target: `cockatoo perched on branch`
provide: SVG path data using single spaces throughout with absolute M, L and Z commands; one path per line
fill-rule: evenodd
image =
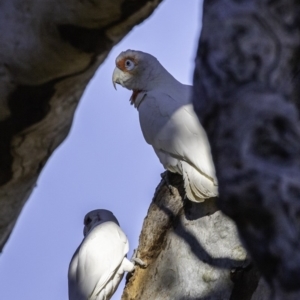
M 84 239 L 73 256 L 69 266 L 68 278 L 69 284 L 69 300 L 109 300 L 117 288 L 123 276 L 125 271 L 130 272 L 134 270 L 134 264 L 126 258 L 129 247 L 127 237 L 121 229 L 117 220 L 113 213 L 107 210 L 101 209 L 89 212 L 84 219 Z
M 153 55 L 139 51 L 127 50 L 119 55 L 116 59 L 116 67 L 113 73 L 113 83 L 115 88 L 117 83 L 128 89 L 133 91 L 130 102 L 138 110 L 141 128 L 146 142 L 153 146 L 154 150 L 165 169 L 183 175 L 184 183 L 187 197 L 192 201 L 197 202 L 201 202 L 208 198 L 213 197 L 218 195 L 217 186 L 217 181 L 209 144 L 206 134 L 195 113 L 191 102 L 192 86 L 184 85 L 177 81 L 159 62 Z

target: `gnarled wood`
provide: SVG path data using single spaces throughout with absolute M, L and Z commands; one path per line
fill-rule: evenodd
M 208 1 L 204 2 L 203 26 L 197 56 L 194 80 L 194 105 L 201 121 L 208 133 L 218 177 L 220 197 L 218 203 L 220 208 L 236 222 L 240 234 L 248 251 L 267 280 L 272 285 L 274 293 L 273 299 L 300 299 L 300 157 L 299 80 L 294 78 L 299 69 L 300 55 L 299 15 L 300 7 L 299 2 L 290 0 L 286 1 L 235 1 L 231 0 L 221 1 Z
M 3 247 L 10 233 L 23 206 L 35 185 L 38 176 L 49 156 L 68 134 L 77 104 L 88 82 L 98 67 L 104 60 L 113 46 L 123 38 L 130 30 L 134 26 L 149 16 L 162 0 L 141 1 L 123 0 L 112 1 L 104 0 L 83 1 L 67 0 L 63 1 L 51 0 L 44 1 L 34 0 L 27 1 L 17 0 L 5 0 L 0 2 L 0 28 L 1 36 L 0 59 L 0 250 Z
M 202 203 L 194 203 L 188 200 L 184 200 L 184 190 L 181 176 L 169 173 L 170 181 L 173 186 L 171 192 L 162 180 L 157 189 L 144 222 L 140 237 L 138 251 L 139 256 L 148 266 L 144 269 L 138 266 L 127 284 L 121 300 L 154 299 L 158 300 L 179 299 L 204 299 L 219 300 L 223 299 L 240 300 L 251 300 L 267 299 L 269 291 L 263 281 L 258 285 L 260 278 L 259 274 L 249 261 L 245 251 L 238 238 L 234 223 L 220 212 L 216 206 L 215 199 L 209 199 Z

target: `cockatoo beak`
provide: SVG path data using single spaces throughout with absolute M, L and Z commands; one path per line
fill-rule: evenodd
M 122 74 L 122 71 L 117 67 L 115 67 L 113 74 L 112 80 L 114 88 L 117 90 L 116 85 L 117 84 L 121 84 L 120 82 L 120 78 Z

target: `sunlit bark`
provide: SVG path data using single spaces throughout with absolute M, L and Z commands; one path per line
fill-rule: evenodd
M 170 174 L 170 179 L 173 186 L 171 192 L 162 180 L 157 189 L 144 222 L 139 242 L 138 255 L 147 265 L 146 269 L 138 267 L 127 284 L 121 300 L 133 300 L 146 299 L 165 300 L 182 299 L 194 300 L 198 299 L 213 300 L 229 299 L 234 300 L 258 300 L 267 299 L 269 291 L 261 279 L 257 270 L 251 263 L 237 236 L 236 228 L 233 222 L 218 210 L 215 203 L 215 199 L 209 199 L 202 203 L 193 203 L 185 198 L 182 180 L 180 175 Z

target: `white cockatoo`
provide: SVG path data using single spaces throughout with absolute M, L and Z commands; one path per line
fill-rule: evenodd
M 185 85 L 176 80 L 159 62 L 154 56 L 140 51 L 128 50 L 120 53 L 116 60 L 116 66 L 113 73 L 113 84 L 116 89 L 116 83 L 128 89 L 133 91 L 130 101 L 138 111 L 141 128 L 146 142 L 153 146 L 154 150 L 165 169 L 183 175 L 186 194 L 191 201 L 197 202 L 201 202 L 208 198 L 218 196 L 217 181 L 208 138 L 195 113 L 191 102 L 192 86 Z
M 125 257 L 129 249 L 129 244 L 126 236 L 120 227 L 116 218 L 111 211 L 101 209 L 90 211 L 84 218 L 84 239 L 74 254 L 69 265 L 68 278 L 69 300 L 109 300 L 117 288 L 123 276 L 125 271 L 130 272 L 134 270 L 134 264 Z

